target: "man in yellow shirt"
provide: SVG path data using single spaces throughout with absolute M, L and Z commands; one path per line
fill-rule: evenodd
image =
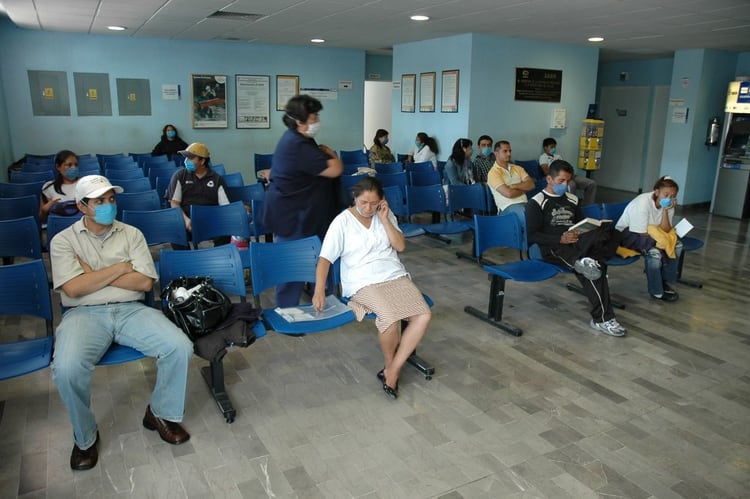
M 509 141 L 501 140 L 494 145 L 495 162 L 488 174 L 487 183 L 490 187 L 499 212 L 501 212 L 511 204 L 528 202 L 526 193 L 535 187 L 534 181 L 521 166 L 510 163 L 512 150 Z

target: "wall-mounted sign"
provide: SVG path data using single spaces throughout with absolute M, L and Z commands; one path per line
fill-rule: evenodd
M 515 94 L 515 100 L 524 101 L 561 102 L 562 70 L 557 70 L 530 68 L 524 68 L 516 67 Z

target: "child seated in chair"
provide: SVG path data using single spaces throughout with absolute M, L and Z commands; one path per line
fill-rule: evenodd
M 379 180 L 366 176 L 353 187 L 354 205 L 340 213 L 332 222 L 324 239 L 316 271 L 316 282 L 312 305 L 318 310 L 323 310 L 325 301 L 325 285 L 331 264 L 341 258 L 342 295 L 350 298 L 349 304 L 360 322 L 367 313 L 375 313 L 380 347 L 383 353 L 385 366 L 377 375 L 386 394 L 395 399 L 398 395 L 398 380 L 401 369 L 424 335 L 431 318 L 431 312 L 423 296 L 411 280 L 397 254 L 405 249 L 405 239 L 385 198 L 383 187 Z M 408 320 L 408 326 L 399 334 L 400 320 Z

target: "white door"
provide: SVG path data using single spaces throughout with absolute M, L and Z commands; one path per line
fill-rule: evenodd
M 368 149 L 373 145 L 373 141 L 376 131 L 381 128 L 391 132 L 392 124 L 392 109 L 393 89 L 392 82 L 370 81 L 365 81 L 364 92 L 364 110 L 363 143 Z
M 644 144 L 648 110 L 650 87 L 603 87 L 599 106 L 600 116 L 605 122 L 604 141 L 602 153 L 601 168 L 592 174 L 597 183 L 603 187 L 633 192 L 637 192 L 641 186 L 644 163 Z

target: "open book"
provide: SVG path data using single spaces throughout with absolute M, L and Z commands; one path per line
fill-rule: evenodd
M 593 218 L 588 217 L 583 219 L 574 225 L 569 228 L 568 231 L 574 231 L 580 233 L 584 233 L 595 229 L 603 225 L 607 224 L 612 223 L 612 220 L 605 219 L 601 220 Z
M 314 309 L 312 304 L 282 308 L 278 307 L 273 310 L 280 315 L 280 316 L 289 322 L 297 322 L 314 321 L 332 318 L 345 313 L 353 313 L 350 308 L 339 300 L 333 294 L 326 297 L 324 311 L 318 312 Z

